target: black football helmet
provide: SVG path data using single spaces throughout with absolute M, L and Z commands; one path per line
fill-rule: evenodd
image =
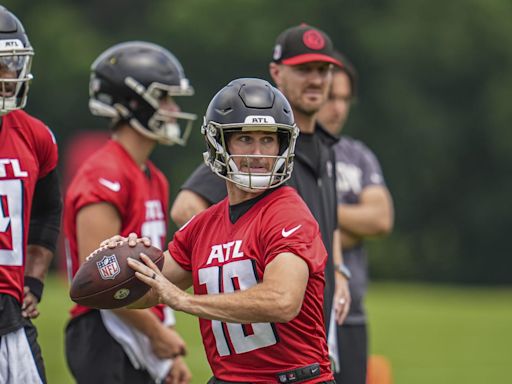
M 160 107 L 160 100 L 166 97 L 185 96 L 192 96 L 194 91 L 185 75 L 180 63 L 172 53 L 158 45 L 146 42 L 132 41 L 118 44 L 103 52 L 94 62 L 91 67 L 89 108 L 94 115 L 112 118 L 115 123 L 121 120 L 127 121 L 131 126 L 142 134 L 163 144 L 171 145 L 176 144 L 185 145 L 196 115 L 182 112 L 171 112 Z M 185 124 L 184 129 L 180 128 L 179 122 Z
M 4 7 L 0 5 L 0 115 L 2 115 L 16 109 L 22 109 L 26 104 L 30 82 L 33 77 L 30 72 L 34 52 L 29 42 L 23 26 L 16 16 Z
M 214 96 L 207 109 L 201 131 L 205 138 L 207 147 L 207 151 L 203 153 L 205 163 L 218 175 L 233 183 L 244 190 L 251 191 L 263 190 L 275 187 L 283 183 L 290 178 L 293 167 L 293 162 L 295 143 L 299 133 L 299 129 L 295 124 L 292 110 L 286 98 L 280 91 L 265 80 L 253 78 L 240 78 L 232 81 Z M 275 158 L 272 171 L 268 173 L 253 173 L 241 172 L 237 167 L 227 147 L 227 134 L 239 131 L 264 131 L 277 133 L 279 142 L 279 152 L 277 156 L 264 156 Z M 244 155 L 243 158 L 263 157 L 263 155 Z

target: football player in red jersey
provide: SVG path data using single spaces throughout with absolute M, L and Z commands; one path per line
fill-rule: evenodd
M 295 124 L 291 107 L 281 92 L 266 81 L 258 79 L 238 79 L 231 82 L 214 96 L 207 110 L 202 128 L 208 148 L 204 160 L 215 173 L 226 180 L 228 197 L 194 217 L 177 232 L 168 247 L 162 272 L 146 257 L 142 256 L 147 265 L 130 259 L 128 264 L 138 272 L 136 276 L 153 288 L 134 307 L 165 303 L 173 308 L 199 317 L 203 342 L 213 374 L 210 383 L 333 383 L 326 341 L 323 312 L 324 272 L 327 256 L 317 222 L 294 188 L 282 185 L 292 173 L 295 142 L 299 132 Z M 113 237 L 106 242 L 113 248 L 122 237 Z M 184 292 L 189 286 L 194 286 L 194 295 Z M 131 235 L 128 242 L 136 244 L 136 236 Z
M 152 239 L 154 245 L 164 245 L 167 231 L 169 185 L 162 172 L 148 159 L 157 144 L 184 144 L 195 115 L 182 112 L 174 98 L 193 95 L 193 90 L 185 76 L 182 66 L 172 53 L 158 45 L 145 42 L 132 41 L 115 45 L 104 52 L 93 62 L 90 83 L 90 109 L 93 114 L 109 118 L 112 122 L 112 138 L 82 165 L 68 188 L 65 199 L 64 224 L 69 259 L 73 276 L 80 265 L 102 239 L 117 233 L 126 234 L 136 231 Z M 170 327 L 175 320 L 171 310 L 164 305 L 142 311 L 125 310 L 99 311 L 77 305 L 71 311 L 71 319 L 66 330 L 66 355 L 70 370 L 78 383 L 151 383 L 162 380 L 171 383 L 187 383 L 191 375 L 180 355 L 184 353 L 185 345 L 180 336 Z
M 55 249 L 59 232 L 62 203 L 56 169 L 58 153 L 54 136 L 44 123 L 22 111 L 25 105 L 32 75 L 30 71 L 33 51 L 23 26 L 14 14 L 0 5 L 0 341 L 0 383 L 36 383 L 47 382 L 36 330 L 29 319 L 39 316 L 37 305 L 41 299 L 44 280 Z

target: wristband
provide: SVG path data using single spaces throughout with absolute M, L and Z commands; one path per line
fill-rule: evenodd
M 42 302 L 41 301 L 44 285 L 45 284 L 38 279 L 34 277 L 29 276 L 25 276 L 24 279 L 24 285 L 28 287 L 31 293 L 37 298 L 38 302 Z
M 350 280 L 352 276 L 351 272 L 345 264 L 341 263 L 342 264 L 335 264 L 335 270 L 342 275 L 348 280 Z

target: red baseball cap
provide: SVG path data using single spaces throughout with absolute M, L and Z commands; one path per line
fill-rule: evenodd
M 302 23 L 301 25 L 289 28 L 284 31 L 277 37 L 273 53 L 273 62 L 288 65 L 296 65 L 318 61 L 332 63 L 343 69 L 343 65 L 336 57 L 332 42 L 329 36 L 324 32 L 314 27 Z

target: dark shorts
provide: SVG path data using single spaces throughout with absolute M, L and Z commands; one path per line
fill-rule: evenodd
M 0 343 L 1 341 L 2 335 L 6 335 L 23 327 L 32 355 L 33 359 L 42 382 L 46 384 L 46 378 L 45 369 L 40 346 L 37 341 L 37 330 L 30 320 L 26 319 L 21 316 L 21 310 L 20 305 L 14 297 L 6 294 L 0 294 Z
M 73 376 L 78 384 L 148 384 L 154 382 L 146 370 L 138 370 L 134 368 L 121 346 L 108 332 L 104 326 L 99 311 L 94 310 L 71 320 L 67 326 L 65 339 L 66 357 L 68 365 Z
M 340 372 L 334 374 L 335 379 L 338 384 L 366 384 L 367 364 L 368 353 L 367 348 L 368 341 L 367 338 L 367 328 L 365 324 L 360 325 L 343 325 L 337 329 L 338 333 L 338 348 L 340 363 Z

